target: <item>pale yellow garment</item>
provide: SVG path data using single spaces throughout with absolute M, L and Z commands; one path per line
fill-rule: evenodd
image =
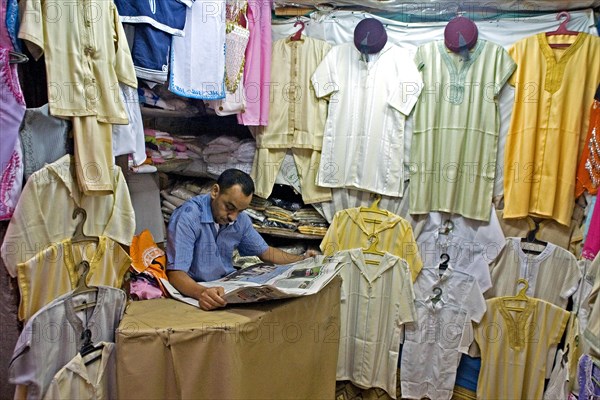
M 326 99 L 318 99 L 310 82 L 310 78 L 331 47 L 327 42 L 312 38 L 303 36 L 299 41 L 292 41 L 288 38 L 278 40 L 273 43 L 270 87 L 270 93 L 269 124 L 259 130 L 256 136 L 256 148 L 271 149 L 303 148 L 321 150 L 328 105 Z
M 291 150 L 294 160 L 296 166 L 297 176 L 291 176 L 285 171 L 281 171 L 287 179 L 291 181 L 299 180 L 303 202 L 306 204 L 328 201 L 332 199 L 331 189 L 322 187 L 316 185 L 316 177 L 320 162 L 321 152 L 317 150 L 292 148 Z M 267 198 L 271 195 L 274 184 L 288 149 L 269 149 L 257 148 L 254 160 L 251 174 L 255 183 L 255 194 L 261 197 Z
M 54 116 L 84 116 L 97 115 L 98 121 L 117 124 L 128 124 L 127 114 L 120 96 L 119 82 L 137 89 L 137 82 L 131 55 L 114 1 L 68 0 L 45 1 L 41 0 L 22 0 L 20 5 L 22 14 L 19 37 L 25 40 L 29 50 L 37 61 L 44 53 L 46 66 L 50 114 Z
M 4 240 L 0 248 L 0 254 L 10 275 L 15 278 L 17 264 L 27 261 L 52 243 L 57 243 L 73 235 L 81 217 L 73 219 L 72 214 L 76 207 L 83 207 L 87 213 L 87 220 L 83 227 L 84 233 L 91 236 L 106 236 L 121 244 L 130 245 L 135 231 L 135 215 L 127 185 L 120 168 L 115 165 L 112 170 L 112 183 L 115 193 L 105 196 L 85 196 L 80 191 L 75 178 L 73 156 L 66 156 L 34 173 L 27 181 L 7 230 Z
M 588 319 L 588 324 L 584 332 L 584 343 L 582 351 L 594 357 L 600 358 L 600 297 L 599 299 L 600 291 L 600 274 L 597 274 L 594 284 L 588 299 L 591 309 Z M 596 259 L 600 260 L 597 255 Z
M 547 365 L 547 351 L 559 343 L 566 326 L 570 313 L 545 301 L 529 297 L 523 311 L 518 312 L 506 310 L 501 296 L 486 301 L 487 309 L 481 322 L 474 327 L 474 335 L 481 352 L 481 366 L 477 387 L 477 398 L 485 400 L 500 399 L 542 399 L 546 368 L 552 369 L 552 365 Z
M 82 270 L 78 271 L 80 262 L 84 260 L 89 262 L 90 267 L 86 282 L 90 286 L 111 286 L 120 288 L 125 273 L 131 263 L 131 259 L 119 244 L 102 235 L 97 243 L 90 241 L 72 244 L 70 238 L 50 246 L 26 262 L 17 265 L 17 276 L 20 293 L 20 303 L 18 313 L 19 319 L 26 320 L 41 308 L 63 294 L 67 293 L 77 287 L 78 280 Z
M 411 226 L 406 220 L 392 213 L 386 216 L 381 214 L 360 211 L 360 207 L 337 211 L 327 232 L 320 245 L 322 252 L 326 255 L 331 255 L 338 251 L 359 248 L 368 249 L 371 244 L 370 238 L 374 236 L 377 241 L 374 248 L 380 252 L 387 252 L 406 261 L 411 273 L 413 283 L 422 269 L 422 262 Z M 371 220 L 379 220 L 379 223 L 367 222 Z
M 111 169 L 114 164 L 114 160 L 112 148 L 112 125 L 98 121 L 95 116 L 86 116 L 82 117 L 73 117 L 72 122 L 75 147 L 76 169 L 77 180 L 81 191 L 87 195 L 104 195 L 111 194 L 113 190 Z
M 590 105 L 593 101 L 595 91 L 600 80 L 600 38 L 581 32 L 576 37 L 559 35 L 547 38 L 544 33 L 529 37 L 516 43 L 508 52 L 519 66 L 508 82 L 516 88 L 511 122 L 506 141 L 504 167 L 505 218 L 521 218 L 529 215 L 554 219 L 562 225 L 570 225 L 573 208 L 575 184 L 578 156 L 583 148 L 589 121 Z M 552 43 L 574 43 L 566 48 L 551 49 L 548 40 Z

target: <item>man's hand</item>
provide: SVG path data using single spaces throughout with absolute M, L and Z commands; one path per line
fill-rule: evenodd
M 211 287 L 209 288 L 205 288 L 199 297 L 198 302 L 201 309 L 207 311 L 222 307 L 224 307 L 227 303 L 222 297 L 224 294 L 224 287 Z
M 314 257 L 318 255 L 320 253 L 313 249 L 309 249 L 304 253 L 304 257 L 307 258 Z

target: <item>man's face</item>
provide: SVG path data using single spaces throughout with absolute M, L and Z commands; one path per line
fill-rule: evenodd
M 227 224 L 236 220 L 240 212 L 249 207 L 252 198 L 252 195 L 247 196 L 243 193 L 240 185 L 235 185 L 223 191 L 221 191 L 219 187 L 216 183 L 211 190 L 211 208 L 214 221 L 219 224 Z

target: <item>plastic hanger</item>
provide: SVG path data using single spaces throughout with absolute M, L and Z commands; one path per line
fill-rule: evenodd
M 557 15 L 556 19 L 559 20 L 563 17 L 565 17 L 564 21 L 560 23 L 559 27 L 554 31 L 546 32 L 546 37 L 557 35 L 577 35 L 580 33 L 577 31 L 571 31 L 567 29 L 567 25 L 571 18 L 570 14 L 566 11 L 562 11 Z M 566 43 L 558 43 L 552 44 L 548 43 L 551 48 L 565 48 L 570 46 L 572 44 Z
M 368 207 L 360 207 L 359 210 L 360 213 L 371 213 L 378 214 L 386 216 L 387 218 L 390 214 L 387 210 L 383 210 L 379 208 L 379 204 L 382 196 L 378 194 L 374 194 L 374 200 L 372 204 Z M 366 222 L 378 224 L 382 222 L 380 219 L 362 218 Z
M 300 29 L 290 37 L 290 40 L 295 41 L 297 41 L 301 39 L 301 36 L 305 27 L 305 22 L 301 21 L 302 20 L 298 20 L 294 23 L 294 27 L 300 25 Z
M 521 242 L 520 246 L 522 250 L 526 253 L 531 254 L 537 254 L 537 255 L 541 254 L 548 244 L 548 243 L 537 239 L 536 235 L 539 229 L 538 223 L 535 223 L 535 228 L 529 231 L 526 237 L 521 238 Z
M 443 292 L 441 288 L 439 287 L 434 287 L 432 290 L 434 294 L 435 295 L 430 298 L 433 304 L 437 304 L 442 299 L 441 297 Z
M 386 253 L 376 250 L 376 246 L 379 240 L 377 236 L 377 235 L 374 234 L 368 237 L 370 238 L 368 239 L 370 243 L 368 248 L 362 250 L 364 254 L 369 254 L 378 256 L 382 256 Z M 365 264 L 379 265 L 379 262 L 374 260 L 365 260 Z
M 524 306 L 516 306 L 509 304 L 512 303 L 518 302 L 516 303 L 529 302 L 530 298 L 526 295 L 526 291 L 527 291 L 529 287 L 527 279 L 519 278 L 516 285 L 522 284 L 524 285 L 521 289 L 516 296 L 507 296 L 502 298 L 503 302 L 508 310 L 515 311 L 524 311 Z
M 83 231 L 83 227 L 87 219 L 87 212 L 82 207 L 78 207 L 74 209 L 72 217 L 74 219 L 80 214 L 82 214 L 82 219 L 77 225 L 75 231 L 71 240 L 71 243 L 78 243 L 86 241 L 98 242 L 99 238 L 96 236 L 87 236 Z
M 83 270 L 80 276 L 77 286 L 72 293 L 72 297 L 79 294 L 93 292 L 98 292 L 98 288 L 94 286 L 91 287 L 86 284 L 87 276 L 89 272 L 90 266 L 87 261 L 82 261 L 79 265 L 80 268 L 83 267 Z M 96 302 L 95 301 L 91 302 L 85 302 L 73 308 L 75 311 L 79 311 L 95 306 Z
M 450 256 L 446 253 L 442 253 L 440 257 L 441 263 L 439 264 L 439 268 L 440 270 L 444 270 L 448 268 L 448 264 L 450 260 Z

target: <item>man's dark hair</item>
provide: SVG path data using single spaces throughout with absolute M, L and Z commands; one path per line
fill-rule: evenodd
M 248 196 L 254 193 L 255 188 L 254 183 L 251 177 L 246 173 L 238 169 L 228 169 L 223 171 L 219 177 L 217 183 L 221 191 L 224 191 L 231 187 L 235 185 L 240 185 L 244 195 Z

